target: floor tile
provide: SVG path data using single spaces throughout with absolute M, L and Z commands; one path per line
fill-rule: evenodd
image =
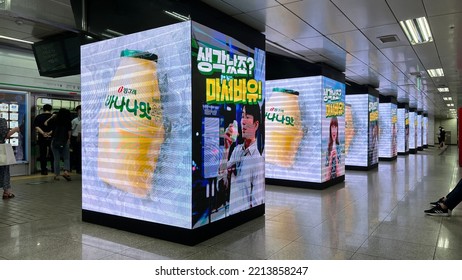
M 314 260 L 341 260 L 350 259 L 354 252 L 352 252 L 336 249 L 309 244 L 302 243 L 298 242 L 294 242 L 269 257 L 270 260 L 301 260 L 305 259 Z
M 396 240 L 374 237 L 370 237 L 358 250 L 357 252 L 360 253 L 383 258 L 399 260 L 427 260 L 432 259 L 435 251 L 435 246 L 425 245 Z

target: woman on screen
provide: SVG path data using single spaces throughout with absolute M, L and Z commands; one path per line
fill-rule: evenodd
M 326 156 L 326 163 L 327 169 L 326 176 L 326 180 L 334 179 L 335 178 L 341 176 L 340 166 L 341 154 L 341 147 L 339 143 L 338 134 L 338 122 L 337 117 L 332 117 L 330 122 L 329 131 L 329 139 L 328 148 Z

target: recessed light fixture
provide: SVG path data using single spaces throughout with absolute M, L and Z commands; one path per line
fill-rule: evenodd
M 443 100 L 447 101 L 451 101 L 452 99 L 452 97 L 443 97 Z
M 412 45 L 425 43 L 432 42 L 433 40 L 431 32 L 426 18 L 421 16 L 420 18 L 410 19 L 399 22 L 408 39 Z
M 454 104 L 450 103 L 445 105 L 449 106 L 447 107 L 454 107 Z
M 444 76 L 444 73 L 442 68 L 437 68 L 435 69 L 428 69 L 427 71 L 431 78 L 432 77 L 440 77 Z
M 442 92 L 449 92 L 449 88 L 445 87 L 442 87 L 437 89 L 439 90 L 437 91 Z
M 22 43 L 31 44 L 31 45 L 34 44 L 33 42 L 24 40 L 11 37 L 0 35 L 0 39 L 4 39 L 8 40 Z

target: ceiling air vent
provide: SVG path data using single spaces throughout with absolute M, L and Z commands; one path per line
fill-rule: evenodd
M 377 38 L 383 43 L 388 43 L 395 42 L 399 41 L 399 39 L 397 35 L 387 35 L 385 36 L 381 36 Z

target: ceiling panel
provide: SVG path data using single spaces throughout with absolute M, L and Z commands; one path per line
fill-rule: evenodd
M 355 26 L 329 1 L 309 0 L 287 4 L 286 7 L 321 33 L 326 35 L 356 30 Z M 329 17 L 324 16 L 329 14 Z
M 461 13 L 462 11 L 462 1 L 458 0 L 437 0 L 439 1 L 431 0 L 422 0 L 426 9 L 428 16 L 432 16 L 446 14 L 457 13 Z
M 277 7 L 269 8 L 262 10 L 246 13 L 250 16 L 260 22 L 265 24 L 292 39 L 313 37 L 320 36 L 320 34 L 305 22 L 300 19 L 291 12 L 282 6 Z
M 244 12 L 248 12 L 265 9 L 270 7 L 274 7 L 279 5 L 278 1 L 272 0 L 260 0 L 256 1 L 242 0 L 223 0 L 223 1 L 240 10 Z
M 422 17 L 426 15 L 424 7 L 422 4 L 422 0 L 387 0 L 387 2 L 394 15 L 398 21 Z
M 396 21 L 387 4 L 384 0 L 331 0 L 346 16 L 358 29 L 370 28 L 390 24 L 397 22 Z
M 361 30 L 368 39 L 378 48 L 382 49 L 389 48 L 393 48 L 399 46 L 406 46 L 410 44 L 401 28 L 399 24 L 395 23 L 394 24 L 390 24 L 378 26 L 371 28 L 365 28 Z M 390 42 L 384 43 L 378 38 L 384 36 L 391 36 L 389 35 L 398 37 L 396 42 Z
M 345 50 L 349 50 L 347 51 L 352 52 L 367 50 L 375 49 L 376 47 L 370 42 L 368 38 L 365 37 L 363 33 L 358 30 L 354 30 L 356 31 L 351 31 L 327 35 L 327 37 L 338 45 Z
M 227 14 L 232 16 L 234 15 L 241 14 L 242 12 L 240 9 L 229 4 L 220 0 L 219 1 L 215 0 L 203 0 L 201 1 Z

